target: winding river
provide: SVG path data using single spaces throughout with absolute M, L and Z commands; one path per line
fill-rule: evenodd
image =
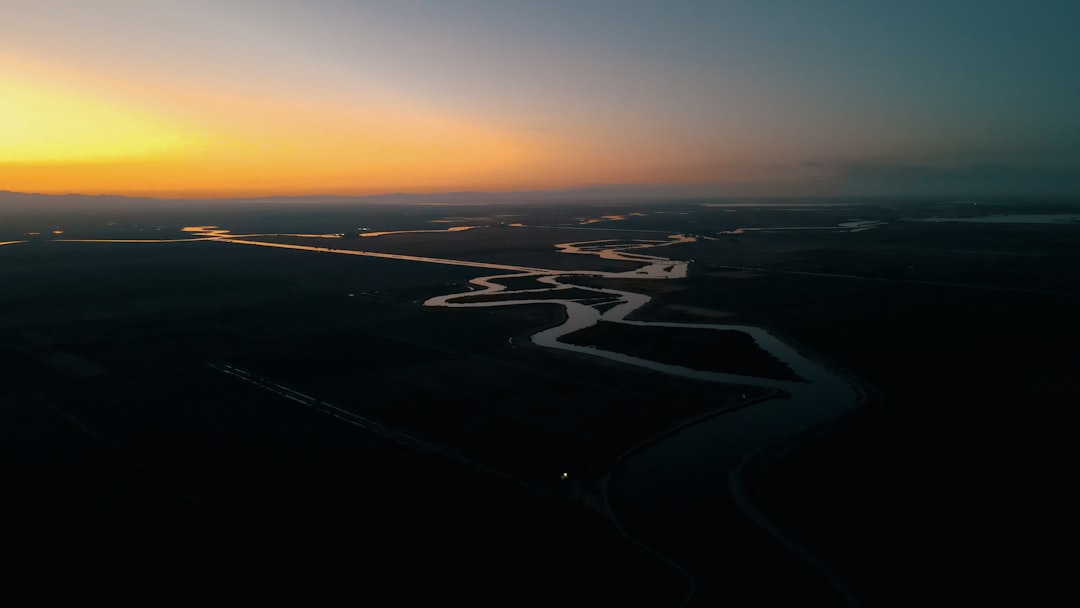
M 191 238 L 152 240 L 56 239 L 71 242 L 182 242 L 207 241 L 482 268 L 499 273 L 472 279 L 470 291 L 432 297 L 423 304 L 434 307 L 494 307 L 542 303 L 562 305 L 567 313 L 564 323 L 534 333 L 530 340 L 539 346 L 584 354 L 692 380 L 772 389 L 774 396 L 748 406 L 700 418 L 644 443 L 621 457 L 602 488 L 606 514 L 621 527 L 620 520 L 648 518 L 660 503 L 689 502 L 730 493 L 729 479 L 752 454 L 857 407 L 863 398 L 854 384 L 761 327 L 734 324 L 653 322 L 629 319 L 652 299 L 645 294 L 606 288 L 588 287 L 567 282 L 568 278 L 584 276 L 642 280 L 673 280 L 687 277 L 688 262 L 642 253 L 677 244 L 694 242 L 694 237 L 674 233 L 665 239 L 614 239 L 563 243 L 555 246 L 563 254 L 599 256 L 604 259 L 638 264 L 636 268 L 620 272 L 579 270 L 569 271 L 256 240 L 252 237 L 280 236 L 338 238 L 342 235 L 278 234 L 236 235 L 215 226 L 192 226 L 184 229 Z M 802 381 L 780 380 L 703 370 L 560 341 L 563 337 L 602 321 L 629 325 L 741 332 L 751 337 L 757 345 L 787 365 Z M 532 277 L 540 287 L 510 290 L 499 281 Z M 571 290 L 596 294 L 587 298 L 558 298 L 559 292 Z M 395 232 L 362 234 L 371 238 Z M 635 531 L 623 529 L 633 538 Z M 505 301 L 491 298 L 506 295 Z
M 751 405 L 701 418 L 644 443 L 621 457 L 602 489 L 606 514 L 632 538 L 637 533 L 624 527 L 621 520 L 649 520 L 661 505 L 692 504 L 736 491 L 742 464 L 754 454 L 861 405 L 863 398 L 857 386 L 761 327 L 712 323 L 678 323 L 631 320 L 627 318 L 650 301 L 648 295 L 611 289 L 584 287 L 559 281 L 567 275 L 649 280 L 685 278 L 689 262 L 630 252 L 693 241 L 693 237 L 676 234 L 665 240 L 599 240 L 556 245 L 562 253 L 597 255 L 605 259 L 638 262 L 643 266 L 626 272 L 532 270 L 473 279 L 470 283 L 482 289 L 434 297 L 424 303 L 429 306 L 462 307 L 487 307 L 556 302 L 567 310 L 564 323 L 532 334 L 531 341 L 540 346 L 594 356 L 697 381 L 756 386 L 775 390 L 775 396 Z M 736 331 L 749 335 L 757 345 L 787 365 L 803 382 L 785 381 L 695 369 L 560 341 L 563 337 L 602 321 L 640 326 Z M 598 297 L 585 300 L 549 298 L 469 301 L 480 296 L 513 296 L 571 289 L 595 292 Z M 747 501 L 737 501 L 750 516 L 790 547 L 793 543 Z M 498 281 L 531 277 L 549 287 L 511 291 Z M 822 572 L 842 594 L 848 594 L 842 584 L 803 552 L 801 556 Z

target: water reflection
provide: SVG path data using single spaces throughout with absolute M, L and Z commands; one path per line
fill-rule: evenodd
M 628 316 L 651 301 L 648 295 L 620 290 L 578 286 L 573 287 L 612 296 L 618 304 L 602 312 L 597 304 L 568 299 L 509 299 L 501 301 L 469 302 L 470 297 L 564 290 L 572 285 L 559 281 L 571 273 L 551 271 L 533 271 L 472 279 L 471 284 L 483 289 L 431 298 L 425 304 L 431 306 L 462 307 L 485 307 L 554 302 L 564 307 L 567 319 L 560 325 L 535 333 L 530 339 L 540 346 L 585 354 L 693 380 L 764 387 L 778 392 L 753 406 L 702 417 L 645 442 L 622 456 L 607 477 L 600 480 L 601 510 L 631 537 L 640 537 L 642 531 L 624 527 L 623 522 L 655 521 L 658 513 L 701 514 L 700 506 L 733 492 L 740 507 L 788 546 L 798 546 L 767 519 L 741 491 L 740 466 L 753 454 L 859 406 L 863 397 L 853 384 L 764 329 L 752 326 L 709 323 L 675 323 L 628 320 Z M 593 347 L 562 342 L 561 338 L 602 321 L 628 325 L 742 332 L 752 338 L 757 345 L 787 365 L 804 383 L 693 369 Z M 628 251 L 654 248 L 694 240 L 678 233 L 665 241 L 587 241 L 555 245 L 561 253 L 593 255 L 606 259 L 643 263 L 643 267 L 623 272 L 576 271 L 574 275 L 627 279 L 656 280 L 686 277 L 688 262 Z M 510 291 L 499 280 L 532 276 L 551 287 Z M 677 540 L 688 545 L 722 543 L 722 538 L 703 539 L 696 536 Z M 665 530 L 673 534 L 673 528 L 661 521 L 652 525 Z M 847 589 L 833 576 L 829 580 L 845 594 Z M 678 530 L 696 530 L 696 526 L 678 526 Z
M 839 392 L 850 395 L 845 382 L 805 355 L 762 328 L 750 326 L 718 323 L 683 323 L 630 320 L 629 316 L 651 302 L 651 297 L 646 294 L 610 288 L 588 287 L 566 281 L 575 275 L 619 279 L 658 280 L 686 278 L 688 262 L 637 252 L 683 243 L 692 243 L 696 238 L 681 234 L 672 234 L 665 240 L 595 240 L 556 244 L 556 249 L 562 253 L 598 256 L 605 259 L 643 264 L 636 269 L 619 272 L 597 271 L 561 271 L 533 269 L 523 272 L 474 278 L 469 291 L 433 297 L 424 303 L 428 306 L 457 307 L 491 307 L 543 303 L 560 305 L 566 310 L 566 320 L 560 325 L 537 332 L 529 339 L 537 345 L 599 357 L 672 375 L 701 381 L 758 386 L 810 397 Z M 664 363 L 596 347 L 562 342 L 560 338 L 595 325 L 601 321 L 636 326 L 664 327 L 710 331 L 736 331 L 750 336 L 758 346 L 788 366 L 804 383 L 696 369 L 692 366 Z M 536 294 L 571 289 L 606 296 L 593 299 L 521 298 L 521 294 Z M 549 287 L 509 290 L 500 281 L 532 277 Z M 506 300 L 492 300 L 497 295 L 507 296 Z
M 570 271 L 256 240 L 252 237 L 291 237 L 340 239 L 340 234 L 234 234 L 217 226 L 203 225 L 182 228 L 191 237 L 178 239 L 66 239 L 70 242 L 105 243 L 171 243 L 204 241 L 481 268 L 499 273 L 471 279 L 469 291 L 432 297 L 424 305 L 448 307 L 492 307 L 542 303 L 563 306 L 567 318 L 561 325 L 535 332 L 530 340 L 539 346 L 585 354 L 696 381 L 756 386 L 774 390 L 774 397 L 751 406 L 698 420 L 646 443 L 622 457 L 609 477 L 602 480 L 603 510 L 617 522 L 626 513 L 647 519 L 662 502 L 670 507 L 674 501 L 693 502 L 727 493 L 730 473 L 752 452 L 831 418 L 858 405 L 861 396 L 850 382 L 764 329 L 751 326 L 714 323 L 680 323 L 633 320 L 629 317 L 652 300 L 649 295 L 612 288 L 588 287 L 569 282 L 574 277 L 584 276 L 639 281 L 685 279 L 690 262 L 653 255 L 660 248 L 696 241 L 694 237 L 674 233 L 663 239 L 614 239 L 571 242 L 554 245 L 558 252 L 570 255 L 593 255 L 608 260 L 633 263 L 635 268 L 620 272 L 578 270 Z M 559 339 L 602 321 L 625 325 L 740 332 L 752 338 L 756 345 L 787 365 L 803 382 L 701 370 L 688 366 L 664 363 L 592 346 L 569 344 Z M 477 296 L 515 296 L 572 290 L 598 294 L 594 299 L 536 298 L 476 301 Z M 499 281 L 532 277 L 542 286 L 511 291 Z M 417 232 L 449 233 L 476 227 L 462 226 L 441 230 L 368 232 L 364 236 Z M 851 221 L 845 228 L 856 230 L 868 226 Z M 0 246 L 25 242 L 6 241 Z
M 860 220 L 856 219 L 838 223 L 834 226 L 783 226 L 769 227 L 737 228 L 721 232 L 717 234 L 730 235 L 740 235 L 749 232 L 764 232 L 768 233 L 794 231 L 820 231 L 847 232 L 851 233 L 862 232 L 880 227 L 888 223 L 887 221 L 877 220 Z
M 604 215 L 598 218 L 588 218 L 579 220 L 578 225 L 585 225 L 607 221 L 618 221 L 627 219 L 627 216 L 623 215 Z
M 937 223 L 944 222 L 973 223 L 1002 223 L 1025 224 L 1073 224 L 1080 223 L 1080 214 L 1003 214 L 978 217 L 947 217 L 911 218 L 910 221 Z
M 440 233 L 457 232 L 471 230 L 477 228 L 477 226 L 454 226 L 444 229 L 428 229 L 408 230 L 369 232 L 363 232 L 359 233 L 359 237 L 374 237 L 397 234 L 426 233 Z
M 263 237 L 288 237 L 334 239 L 342 238 L 342 234 L 275 233 L 232 234 L 230 230 L 211 225 L 202 225 L 200 226 L 188 226 L 181 228 L 182 232 L 192 233 L 193 237 L 166 239 L 133 239 L 129 238 L 107 239 L 52 239 L 59 242 L 96 243 L 172 243 L 215 241 L 228 242 L 242 242 L 236 239 Z M 313 251 L 320 249 L 312 247 Z

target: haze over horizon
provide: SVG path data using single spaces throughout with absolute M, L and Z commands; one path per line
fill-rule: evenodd
M 0 190 L 190 198 L 412 192 L 561 190 L 629 184 L 716 196 L 777 196 L 1080 195 L 1080 81 L 1073 72 L 1080 49 L 1080 5 L 1070 1 L 972 3 L 959 0 L 880 5 L 850 2 L 492 2 L 211 0 L 48 0 L 32 3 L 0 1 Z

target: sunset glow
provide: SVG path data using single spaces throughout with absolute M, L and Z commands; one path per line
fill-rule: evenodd
M 195 137 L 150 116 L 142 115 L 120 105 L 89 97 L 75 97 L 63 91 L 24 85 L 17 82 L 6 82 L 1 85 L 5 95 L 0 100 L 0 163 L 61 163 L 158 158 L 193 145 Z
M 101 193 L 206 195 L 323 192 L 372 192 L 408 184 L 419 190 L 477 184 L 496 187 L 511 185 L 521 167 L 539 158 L 539 147 L 466 122 L 417 109 L 353 105 L 346 101 L 320 103 L 290 99 L 256 99 L 224 93 L 197 95 L 179 90 L 156 93 L 158 111 L 96 93 L 9 80 L 0 99 L 0 161 L 4 167 L 4 188 L 23 191 Z M 179 112 L 161 99 L 187 98 Z
M 782 3 L 757 8 L 695 5 L 666 12 L 644 2 L 602 3 L 579 10 L 563 3 L 503 6 L 464 2 L 451 9 L 438 3 L 330 2 L 315 3 L 104 0 L 95 4 L 55 0 L 0 9 L 0 190 L 194 196 L 552 189 L 621 184 L 687 184 L 705 187 L 748 187 L 754 192 L 841 192 L 855 184 L 873 188 L 896 183 L 895 172 L 944 172 L 966 184 L 980 181 L 979 166 L 990 164 L 1021 172 L 1080 161 L 1080 127 L 1073 111 L 1080 94 L 1055 69 L 1076 45 L 1070 30 L 1057 27 L 1076 12 L 1066 4 L 1034 14 L 1017 5 L 980 13 L 983 33 L 956 47 L 954 32 L 916 10 L 809 11 Z M 1038 40 L 1040 44 L 1002 48 L 998 32 L 1008 30 L 1013 38 Z M 966 14 L 959 3 L 934 9 L 941 13 Z

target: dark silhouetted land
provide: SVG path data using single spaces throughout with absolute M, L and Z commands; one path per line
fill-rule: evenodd
M 1080 222 L 1012 223 L 1000 216 L 1080 214 L 1080 208 L 1061 201 L 702 202 L 448 205 L 440 206 L 279 201 L 174 202 L 6 197 L 0 203 L 0 249 L 0 437 L 5 519 L 28 569 L 40 559 L 71 568 L 97 568 L 103 546 L 123 565 L 177 581 L 186 564 L 199 563 L 198 586 L 238 563 L 297 585 L 320 579 L 338 590 L 364 585 L 409 601 L 460 599 L 471 603 L 677 605 L 686 592 L 684 574 L 625 536 L 602 513 L 604 483 L 622 454 L 687 421 L 771 396 L 760 386 L 698 382 L 531 344 L 528 337 L 565 319 L 558 303 L 458 309 L 424 307 L 427 298 L 468 290 L 470 279 L 498 274 L 489 269 L 214 242 L 72 242 L 188 239 L 184 226 L 215 225 L 258 241 L 557 270 L 624 272 L 640 264 L 556 252 L 556 243 L 609 239 L 663 239 L 680 232 L 698 240 L 641 252 L 691 262 L 687 278 L 658 281 L 572 277 L 575 289 L 506 298 L 593 298 L 588 286 L 630 291 L 654 298 L 633 319 L 760 326 L 866 387 L 866 404 L 853 413 L 761 453 L 746 466 L 745 486 L 758 508 L 844 580 L 866 606 L 919 600 L 961 560 L 1001 571 L 1050 529 L 1067 484 L 1064 414 L 1079 401 Z M 723 496 L 693 509 L 663 504 L 635 525 L 635 536 L 683 564 L 698 581 L 694 605 L 838 602 L 835 591 Z M 564 341 L 700 369 L 790 381 L 799 377 L 743 334 L 604 324 L 568 336 Z M 358 237 L 362 231 L 428 230 L 458 225 L 474 230 Z M 544 288 L 532 277 L 505 279 L 509 290 Z M 335 241 L 279 234 L 344 234 Z M 921 220 L 991 217 L 990 223 Z M 247 378 L 222 372 L 221 364 L 243 370 Z

